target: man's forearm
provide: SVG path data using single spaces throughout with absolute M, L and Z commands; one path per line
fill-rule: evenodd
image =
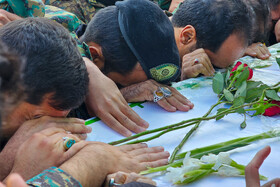
M 89 186 L 90 187 L 101 187 L 106 177 L 111 171 L 114 164 L 111 163 L 112 157 L 108 151 L 108 150 L 103 149 L 103 146 L 98 145 L 98 143 L 93 145 L 92 144 L 85 147 L 78 153 L 73 157 L 60 166 L 59 168 L 71 175 L 73 177 L 80 182 L 83 187 Z M 91 151 L 94 149 L 96 151 Z
M 2 151 L 0 154 L 0 163 L 1 167 L 0 172 L 0 181 L 4 181 L 4 180 L 9 174 L 12 168 L 11 160 L 8 160 L 10 159 L 6 157 L 4 152 Z

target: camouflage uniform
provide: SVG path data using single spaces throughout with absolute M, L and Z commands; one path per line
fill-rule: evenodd
M 165 10 L 169 10 L 170 5 L 172 0 L 156 0 L 161 9 Z
M 29 186 L 38 187 L 44 186 L 59 187 L 81 187 L 81 185 L 78 181 L 68 174 L 62 170 L 58 168 L 54 167 L 52 167 L 48 169 L 43 171 L 43 172 L 36 176 L 26 182 Z
M 0 0 L 0 8 L 17 15 L 23 17 L 44 17 L 45 13 L 45 9 L 44 4 L 41 0 Z
M 95 14 L 97 11 L 101 9 L 106 7 L 104 4 L 100 3 L 95 0 L 46 0 L 46 5 L 50 5 L 58 7 L 67 11 L 73 13 L 82 21 L 87 24 Z
M 88 23 L 96 13 L 99 10 L 106 7 L 107 6 L 101 2 L 103 1 L 95 0 L 46 0 L 45 4 L 55 6 L 65 10 L 69 12 L 73 13 L 81 20 L 85 23 L 88 24 Z M 171 0 L 152 0 L 157 3 L 158 3 L 161 8 L 165 10 L 168 10 L 171 2 Z M 112 1 L 113 3 L 111 4 L 114 4 L 114 0 Z
M 83 23 L 82 21 L 77 18 L 77 16 L 72 13 L 63 10 L 53 6 L 49 6 L 44 4 L 41 0 L 0 0 L 0 8 L 17 15 L 25 18 L 26 17 L 45 17 L 49 19 L 53 20 L 61 24 L 71 32 L 77 29 L 79 25 Z

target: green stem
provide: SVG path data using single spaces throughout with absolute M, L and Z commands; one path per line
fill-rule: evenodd
M 198 121 L 196 125 L 188 132 L 180 143 L 174 150 L 172 153 L 172 154 L 169 160 L 169 163 L 173 163 L 175 159 L 175 157 L 192 134 L 199 126 L 201 124 L 202 120 L 201 120 L 199 121 Z M 220 101 L 223 99 L 224 95 L 224 93 L 219 99 L 217 103 L 211 106 L 211 107 L 208 111 L 202 118 L 204 118 L 208 116 L 212 111 L 215 107 L 223 103 L 223 102 Z
M 280 137 L 280 133 L 276 133 L 272 131 L 267 132 L 251 136 L 239 138 L 224 142 L 204 147 L 191 150 L 177 155 L 176 158 L 177 161 L 167 165 L 159 167 L 154 168 L 150 168 L 147 170 L 140 173 L 143 174 L 147 174 L 157 172 L 164 171 L 169 167 L 179 167 L 183 165 L 183 160 L 182 160 L 189 151 L 191 153 L 189 157 L 200 159 L 202 156 L 207 155 L 211 153 L 216 155 L 220 153 L 221 152 L 226 152 L 237 148 L 246 146 L 255 141 L 265 139 L 276 137 Z
M 152 130 L 148 130 L 134 135 L 117 141 L 111 142 L 108 144 L 112 145 L 116 145 L 132 140 L 142 136 L 157 132 L 161 131 L 175 127 L 182 125 L 183 125 L 189 122 L 196 121 L 200 120 L 202 118 L 193 118 L 191 119 L 182 121 L 178 123 L 173 124 L 171 125 L 158 128 Z
M 157 138 L 163 135 L 164 134 L 168 133 L 168 132 L 176 130 L 187 127 L 191 125 L 193 125 L 197 122 L 192 122 L 194 123 L 190 123 L 182 126 L 176 127 L 169 129 L 166 130 L 155 135 L 145 139 L 137 140 L 127 143 L 128 144 L 135 144 L 144 142 L 148 142 L 149 141 Z
M 178 127 L 182 125 L 186 125 L 189 126 L 189 125 L 185 123 L 187 123 L 200 121 L 204 121 L 214 119 L 220 116 L 224 115 L 242 107 L 250 106 L 251 105 L 257 103 L 257 102 L 254 103 L 242 105 L 241 106 L 228 109 L 218 114 L 211 117 L 205 117 L 195 118 L 183 121 L 172 125 L 166 126 L 159 128 L 151 130 L 145 131 L 141 133 L 131 136 L 127 138 L 126 138 L 116 141 L 108 143 L 112 145 L 117 145 L 137 138 L 142 136 L 157 132 L 165 130 L 175 128 L 173 127 Z M 177 129 L 172 129 L 175 130 Z M 172 130 L 168 131 L 169 132 Z

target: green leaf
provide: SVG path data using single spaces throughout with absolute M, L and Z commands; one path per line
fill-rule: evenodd
M 236 113 L 243 114 L 245 114 L 247 112 L 243 109 L 245 108 L 240 108 L 236 110 Z
M 226 114 L 222 114 L 224 115 L 221 115 L 217 117 L 216 116 L 216 121 L 217 121 L 223 118 Z
M 280 58 L 277 58 L 276 56 L 276 61 L 279 66 L 280 69 Z
M 264 113 L 266 109 L 276 105 L 269 103 L 266 104 L 260 103 L 258 104 L 253 105 L 253 109 L 254 107 L 256 111 L 253 116 L 256 116 Z
M 260 81 L 256 81 L 258 82 L 252 81 L 247 81 L 247 90 L 254 89 L 252 88 L 257 88 L 259 85 L 264 84 Z
M 233 107 L 238 107 L 244 104 L 245 102 L 245 97 L 237 97 L 239 98 L 235 98 L 233 102 Z
M 218 109 L 217 110 L 217 114 L 218 114 L 228 109 L 226 108 L 220 108 Z
M 242 85 L 242 83 L 248 79 L 249 75 L 249 70 L 247 66 L 244 70 L 244 71 L 241 72 L 235 83 L 235 87 L 238 88 Z
M 247 91 L 245 102 L 248 103 L 252 102 L 256 100 L 260 97 L 261 97 L 262 93 L 264 90 L 265 89 L 269 87 L 266 85 L 262 85 L 259 87 L 248 90 L 248 93 Z
M 214 93 L 219 94 L 223 91 L 224 87 L 224 76 L 219 72 L 214 76 L 213 81 L 212 88 L 214 92 Z
M 226 89 L 224 89 L 223 92 L 225 96 L 225 97 L 228 101 L 233 102 L 234 98 L 233 94 L 228 90 Z
M 243 121 L 240 126 L 242 128 L 240 129 L 245 129 L 247 125 L 246 122 L 247 121 Z
M 243 81 L 241 85 L 236 92 L 234 97 L 237 98 L 241 96 L 244 97 L 246 97 L 247 89 L 246 90 L 247 86 L 247 82 L 245 80 L 244 83 Z
M 275 90 L 266 90 L 265 93 L 267 98 L 269 98 L 273 100 L 280 101 L 280 98 Z

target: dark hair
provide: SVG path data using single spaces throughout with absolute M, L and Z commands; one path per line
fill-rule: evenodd
M 137 59 L 128 46 L 125 41 L 123 37 L 119 28 L 118 19 L 118 11 L 116 6 L 110 6 L 98 11 L 98 12 L 89 23 L 85 32 L 81 39 L 82 41 L 87 43 L 91 42 L 95 42 L 101 46 L 103 55 L 105 60 L 104 67 L 103 71 L 105 74 L 111 72 L 116 72 L 126 74 L 132 71 L 137 63 Z
M 271 10 L 274 10 L 278 8 L 276 7 L 280 4 L 280 0 L 267 0 L 267 2 Z
M 177 11 L 172 18 L 172 22 L 174 27 L 184 27 L 188 25 L 192 25 L 196 29 L 197 44 L 197 48 L 204 48 L 216 53 L 223 43 L 231 34 L 236 33 L 246 40 L 245 42 L 249 43 L 251 36 L 251 29 L 252 25 L 251 16 L 251 11 L 245 3 L 240 0 L 188 0 L 183 2 Z
M 24 96 L 23 92 L 22 81 L 21 83 L 22 73 L 22 68 L 20 67 L 23 67 L 24 63 L 23 59 L 19 59 L 8 50 L 0 41 L 0 127 L 1 125 L 1 118 L 10 112 L 23 97 Z
M 15 50 L 18 55 L 26 58 L 26 66 L 24 70 L 24 75 L 23 79 L 26 88 L 25 91 L 27 95 L 26 101 L 32 104 L 37 105 L 41 104 L 45 95 L 49 93 L 52 94 L 50 100 L 49 104 L 53 107 L 59 110 L 68 110 L 78 107 L 83 101 L 87 92 L 89 79 L 85 64 L 77 48 L 75 41 L 64 27 L 50 20 L 43 18 L 25 18 L 27 19 L 18 20 L 11 22 L 0 29 L 0 39 L 10 48 Z
M 252 6 L 253 12 L 254 23 L 253 26 L 253 39 L 252 39 L 254 43 L 259 42 L 266 42 L 268 39 L 270 27 L 270 9 L 266 0 L 244 0 L 251 8 Z

